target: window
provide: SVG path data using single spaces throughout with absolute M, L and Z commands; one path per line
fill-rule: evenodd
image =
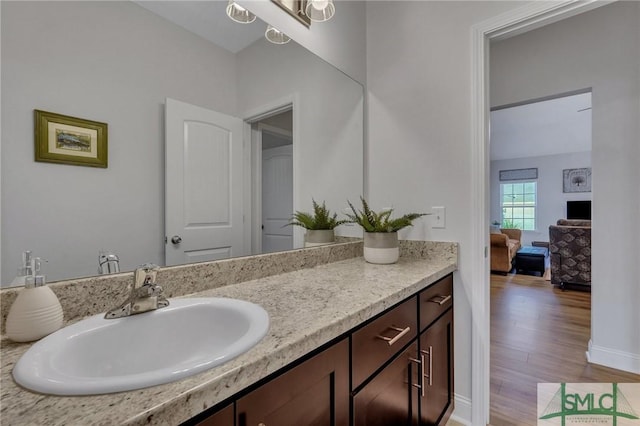
M 523 230 L 535 230 L 536 204 L 536 195 L 537 185 L 535 181 L 501 183 L 502 228 L 517 228 Z

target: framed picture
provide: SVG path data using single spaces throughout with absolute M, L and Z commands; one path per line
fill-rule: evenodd
M 310 27 L 311 21 L 309 17 L 305 14 L 306 0 L 272 0 L 272 2 L 276 4 L 288 13 L 305 26 Z
M 94 167 L 107 168 L 108 164 L 108 124 L 39 110 L 34 110 L 35 128 L 35 161 Z
M 563 193 L 591 192 L 591 168 L 579 168 L 575 169 L 563 169 Z

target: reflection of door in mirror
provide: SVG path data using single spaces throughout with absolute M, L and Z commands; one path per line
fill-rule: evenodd
M 238 118 L 172 99 L 166 99 L 166 116 L 165 153 L 166 157 L 165 178 L 165 215 L 166 239 L 165 260 L 167 266 L 196 262 L 216 260 L 243 255 L 242 193 L 243 139 L 243 122 Z
M 253 163 L 253 212 L 254 217 L 260 218 L 258 225 L 260 229 L 254 229 L 253 253 L 266 253 L 294 249 L 293 234 L 293 228 L 287 225 L 293 214 L 293 121 L 292 108 L 282 112 L 279 108 L 275 114 L 265 112 L 259 120 L 252 123 L 252 153 L 255 157 Z
M 267 130 L 264 126 L 260 125 L 262 137 L 262 252 L 266 253 L 293 249 L 293 230 L 288 224 L 293 212 L 293 148 L 291 134 L 287 135 Z

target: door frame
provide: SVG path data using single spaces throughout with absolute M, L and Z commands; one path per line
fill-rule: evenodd
M 478 277 L 478 283 L 472 287 L 470 298 L 473 329 L 471 351 L 472 382 L 471 387 L 471 423 L 475 425 L 488 424 L 490 411 L 490 276 L 488 235 L 486 231 L 489 215 L 490 202 L 489 161 L 489 126 L 490 114 L 489 91 L 489 42 L 517 35 L 606 5 L 616 1 L 588 0 L 562 0 L 555 2 L 532 2 L 526 5 L 471 26 L 471 147 L 471 210 L 477 213 L 471 216 L 472 242 L 471 277 Z
M 253 219 L 252 223 L 251 244 L 252 254 L 262 254 L 262 250 L 262 172 L 263 156 L 262 141 L 263 133 L 267 133 L 290 138 L 293 146 L 293 133 L 283 129 L 267 124 L 258 122 L 257 130 L 252 128 L 252 165 L 254 173 L 252 173 L 252 197 L 251 212 Z
M 299 145 L 295 142 L 300 140 L 300 97 L 298 91 L 257 107 L 248 110 L 242 115 L 244 123 L 244 140 L 250 142 L 245 144 L 244 196 L 245 214 L 244 220 L 245 236 L 245 247 L 251 247 L 252 254 L 261 254 L 257 251 L 261 244 L 261 232 L 254 232 L 261 229 L 262 202 L 261 197 L 261 157 L 262 141 L 253 129 L 252 125 L 262 120 L 292 109 L 292 130 L 291 135 L 293 146 L 293 210 L 299 210 L 298 181 L 301 175 L 298 169 L 300 162 L 300 152 Z M 304 240 L 303 230 L 298 227 L 294 227 L 293 241 L 294 247 L 299 246 Z

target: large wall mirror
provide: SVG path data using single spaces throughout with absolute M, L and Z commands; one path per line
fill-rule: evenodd
M 108 251 L 118 254 L 121 272 L 148 262 L 164 265 L 254 254 L 264 250 L 271 251 L 303 247 L 303 230 L 282 225 L 294 210 L 311 210 L 312 197 L 342 216 L 348 199 L 356 201 L 363 190 L 363 86 L 292 41 L 283 45 L 272 44 L 263 37 L 268 24 L 257 20 L 249 25 L 235 23 L 226 16 L 224 1 L 64 2 L 1 2 L 2 118 L 2 240 L 2 285 L 11 286 L 25 249 L 46 260 L 42 268 L 49 281 L 97 275 L 99 252 Z M 34 113 L 36 109 L 108 124 L 108 168 L 34 162 Z M 197 231 L 210 223 L 233 222 L 238 243 L 221 250 L 214 242 L 197 250 L 187 249 L 192 238 L 204 238 Z M 240 123 L 232 148 L 200 147 L 192 139 L 201 129 L 204 137 L 216 137 L 218 117 L 230 117 Z M 175 229 L 169 229 L 171 184 L 193 199 Z M 286 231 L 282 240 L 262 237 L 265 211 L 277 210 L 276 230 Z M 177 142 L 171 138 L 171 128 L 176 116 L 191 124 L 179 127 Z M 342 226 L 337 235 L 360 236 L 358 227 Z M 226 191 L 199 180 L 201 175 L 225 183 Z M 203 126 L 198 111 L 207 111 L 213 122 Z M 176 260 L 167 261 L 168 252 L 185 246 Z M 288 163 L 279 160 L 265 165 L 272 158 L 289 157 Z M 176 146 L 189 155 L 172 155 Z M 172 244 L 173 236 L 180 236 L 183 242 Z M 192 234 L 181 234 L 185 226 Z

